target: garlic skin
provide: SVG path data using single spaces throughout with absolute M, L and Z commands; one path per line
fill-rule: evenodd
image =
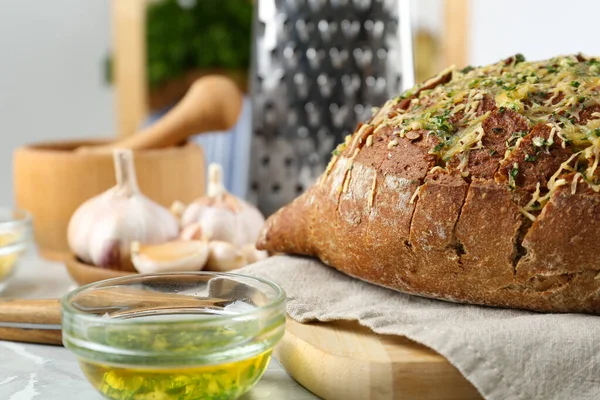
M 131 242 L 131 260 L 137 271 L 141 273 L 152 273 L 169 272 L 198 271 L 203 269 L 207 261 L 209 253 L 207 242 L 194 240 L 190 241 L 176 240 L 174 241 L 152 245 L 142 245 L 138 242 Z
M 210 241 L 208 243 L 209 253 L 206 265 L 206 269 L 210 271 L 223 272 L 228 272 L 232 270 L 241 268 L 248 264 L 248 263 L 242 252 L 230 243 L 221 241 Z
M 188 206 L 182 217 L 182 225 L 184 229 L 195 223 L 199 225 L 204 236 L 213 240 L 225 241 L 232 243 L 237 240 L 239 235 L 236 231 L 238 223 L 236 215 L 231 211 L 227 209 L 201 205 L 197 203 L 193 203 Z
M 205 236 L 202 233 L 202 229 L 199 223 L 192 223 L 186 227 L 180 232 L 179 239 L 182 240 L 207 240 Z
M 195 222 L 200 225 L 203 235 L 210 240 L 223 241 L 228 242 L 239 248 L 249 243 L 255 243 L 262 227 L 265 222 L 265 218 L 259 210 L 247 202 L 228 193 L 222 183 L 222 167 L 217 164 L 210 164 L 209 169 L 209 179 L 207 195 L 190 204 L 183 213 L 181 219 L 181 224 L 184 229 Z
M 103 193 L 84 202 L 73 214 L 68 227 L 68 242 L 71 249 L 82 261 L 100 267 L 130 271 L 135 271 L 130 258 L 130 245 L 135 241 L 146 244 L 161 243 L 176 238 L 179 232 L 179 225 L 175 216 L 167 209 L 152 201 L 141 193 L 137 184 L 133 160 L 132 150 L 115 150 L 113 154 L 117 185 Z

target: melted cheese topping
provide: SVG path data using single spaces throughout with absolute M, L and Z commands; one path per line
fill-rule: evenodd
M 398 135 L 402 137 L 410 130 L 426 129 L 436 143 L 430 151 L 446 161 L 471 150 L 481 148 L 482 131 L 478 129 L 489 114 L 480 110 L 486 98 L 493 98 L 498 109 L 510 109 L 523 115 L 533 126 L 539 123 L 551 124 L 550 143 L 559 142 L 562 147 L 591 145 L 590 136 L 594 129 L 600 128 L 599 113 L 583 125 L 578 124 L 583 109 L 600 104 L 600 62 L 593 59 L 581 61 L 575 56 L 565 56 L 537 62 L 524 62 L 522 56 L 517 55 L 508 62 L 502 61 L 498 63 L 478 68 L 455 69 L 442 71 L 439 75 L 405 93 L 401 96 L 387 103 L 379 112 L 380 116 L 392 109 L 400 100 L 417 94 L 406 111 L 391 118 L 381 118 L 382 125 L 401 126 Z M 421 90 L 439 80 L 449 72 L 453 74 L 450 82 L 425 90 Z
M 529 202 L 521 210 L 524 215 L 533 219 L 560 186 L 568 184 L 562 176 L 567 173 L 575 173 L 570 192 L 575 192 L 579 183 L 584 182 L 596 191 L 600 191 L 600 173 L 598 169 L 600 157 L 600 60 L 572 55 L 556 57 L 545 61 L 527 62 L 520 54 L 498 63 L 476 68 L 468 67 L 461 70 L 451 67 L 425 82 L 390 100 L 377 110 L 369 122 L 373 128 L 367 137 L 364 124 L 353 137 L 349 137 L 333 152 L 336 156 L 348 148 L 357 150 L 363 146 L 355 146 L 366 141 L 366 147 L 371 147 L 384 127 L 394 127 L 385 144 L 390 150 L 399 144 L 399 138 L 404 138 L 408 132 L 425 130 L 426 134 L 417 136 L 430 145 L 429 153 L 438 159 L 437 165 L 448 171 L 456 169 L 464 176 L 468 175 L 469 156 L 472 151 L 485 148 L 483 142 L 485 135 L 483 124 L 493 110 L 511 110 L 523 116 L 532 127 L 543 123 L 550 128 L 548 138 L 533 137 L 531 141 L 538 152 L 550 152 L 556 145 L 573 152 L 572 156 L 555 171 L 545 187 L 538 185 Z M 507 139 L 503 163 L 512 167 L 506 181 L 511 190 L 516 189 L 515 177 L 518 173 L 518 163 L 510 160 L 511 155 L 523 142 L 523 137 L 531 134 L 531 130 Z M 535 155 L 524 161 L 537 162 Z M 353 159 L 355 154 L 343 154 Z M 412 200 L 418 196 L 417 189 Z

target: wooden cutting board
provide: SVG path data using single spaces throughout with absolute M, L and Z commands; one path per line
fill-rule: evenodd
M 447 360 L 437 353 L 404 337 L 397 336 L 379 335 L 353 321 L 302 324 L 288 318 L 286 334 L 275 350 L 275 356 L 293 378 L 306 388 L 321 398 L 328 400 L 393 400 L 397 399 L 442 400 L 459 400 L 482 399 L 481 395 Z

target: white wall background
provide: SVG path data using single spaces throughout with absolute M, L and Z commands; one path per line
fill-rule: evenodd
M 494 62 L 519 52 L 523 53 L 528 60 L 544 59 L 555 55 L 580 52 L 590 55 L 600 56 L 600 44 L 596 32 L 600 10 L 600 0 L 470 0 L 470 36 L 466 44 L 469 55 L 469 62 L 474 65 L 481 65 Z M 424 27 L 435 33 L 443 32 L 440 28 L 444 21 L 443 0 L 411 0 L 414 24 Z
M 114 131 L 113 89 L 103 84 L 103 58 L 110 45 L 110 29 L 109 0 L 2 0 L 0 6 L 0 205 L 13 205 L 12 178 L 12 149 L 27 143 L 62 138 L 95 137 L 111 135 Z
M 524 54 L 528 60 L 537 60 L 551 57 L 555 55 L 580 52 L 590 55 L 600 56 L 600 43 L 597 32 L 600 9 L 600 2 L 595 0 L 503 0 L 499 1 L 483 0 L 471 0 L 471 36 L 469 46 L 471 64 L 480 65 L 495 62 L 502 58 L 520 52 Z

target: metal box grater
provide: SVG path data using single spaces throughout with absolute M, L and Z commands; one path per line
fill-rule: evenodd
M 380 106 L 390 97 L 399 93 L 401 88 L 414 85 L 408 0 L 259 0 L 255 3 L 254 40 L 251 89 L 253 104 L 253 130 L 251 146 L 248 199 L 268 215 L 295 198 L 311 185 L 325 168 L 332 150 L 348 134 L 353 132 L 358 122 L 370 118 L 372 106 Z

